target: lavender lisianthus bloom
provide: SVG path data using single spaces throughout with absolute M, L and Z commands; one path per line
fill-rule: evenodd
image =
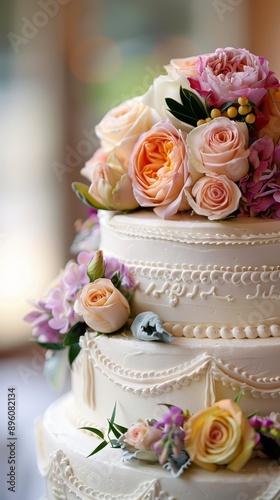
M 49 322 L 51 315 L 49 310 L 46 305 L 47 304 L 45 300 L 41 300 L 32 303 L 35 308 L 36 309 L 25 315 L 24 320 L 31 324 L 32 328 L 32 333 L 35 338 L 40 342 L 44 342 L 53 343 L 61 342 L 61 336 L 58 331 L 50 326 Z
M 111 257 L 104 257 L 105 265 L 105 278 L 110 279 L 114 278 L 112 277 L 118 274 L 122 288 L 128 292 L 134 290 L 135 285 L 131 279 L 129 272 L 127 268 L 124 263 L 120 262 L 117 258 Z
M 87 274 L 87 267 L 92 258 L 92 252 L 81 252 L 77 257 L 77 262 L 69 261 L 63 270 L 51 286 L 43 299 L 34 303 L 35 309 L 25 316 L 24 320 L 30 322 L 32 326 L 32 334 L 39 342 L 56 343 L 63 343 L 64 336 L 69 330 L 73 326 L 80 321 L 80 317 L 74 312 L 74 304 L 77 292 L 83 288 L 83 286 L 89 282 L 89 278 Z
M 179 407 L 172 406 L 167 413 L 163 415 L 161 420 L 154 424 L 154 427 L 162 430 L 162 436 L 160 440 L 153 444 L 153 448 L 159 455 L 159 461 L 162 465 L 167 461 L 169 456 L 171 454 L 178 458 L 184 450 L 184 441 L 185 433 L 182 428 L 185 418 L 183 411 Z

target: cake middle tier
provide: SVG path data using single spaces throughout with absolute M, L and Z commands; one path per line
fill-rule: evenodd
M 74 362 L 72 372 L 72 385 L 76 407 L 87 421 L 101 427 L 106 427 L 114 406 L 117 402 L 117 421 L 123 425 L 128 426 L 139 418 L 159 418 L 162 413 L 161 404 L 171 404 L 193 413 L 211 405 L 216 401 L 229 398 L 234 399 L 241 390 L 240 407 L 247 413 L 258 411 L 265 416 L 274 411 L 280 413 L 280 377 L 279 370 L 280 348 L 279 339 L 271 337 L 267 339 L 220 340 L 176 338 L 173 344 L 166 344 L 158 342 L 145 342 L 134 338 L 129 335 L 98 335 L 87 333 L 81 339 L 81 352 Z

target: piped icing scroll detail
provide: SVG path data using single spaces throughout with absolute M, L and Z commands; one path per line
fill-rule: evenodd
M 155 479 L 141 483 L 135 490 L 130 493 L 124 493 L 112 495 L 112 493 L 106 492 L 105 487 L 106 482 L 104 480 L 104 490 L 102 491 L 89 487 L 80 479 L 76 475 L 69 459 L 65 453 L 61 450 L 56 450 L 51 457 L 52 465 L 50 472 L 50 479 L 52 486 L 52 491 L 55 499 L 65 500 L 68 498 L 67 494 L 69 490 L 76 495 L 76 498 L 83 500 L 105 500 L 109 498 L 109 494 L 111 500 L 140 500 L 144 498 L 148 500 L 159 498 L 163 500 L 174 500 L 174 497 L 169 496 L 167 492 L 162 489 L 159 481 Z M 92 476 L 94 479 L 94 474 L 97 473 L 93 464 Z
M 264 398 L 275 398 L 280 397 L 280 375 L 276 377 L 268 377 L 257 374 L 253 375 L 237 367 L 226 363 L 221 359 L 213 355 L 204 353 L 191 360 L 180 365 L 176 365 L 166 370 L 139 371 L 125 368 L 118 364 L 102 353 L 95 339 L 88 340 L 86 349 L 87 355 L 95 368 L 99 370 L 114 384 L 124 391 L 133 393 L 139 397 L 148 397 L 178 390 L 191 383 L 199 381 L 202 377 L 206 377 L 204 398 L 206 406 L 212 405 L 215 401 L 215 383 L 219 381 L 224 385 L 229 387 L 236 392 L 240 390 L 245 394 L 249 394 L 253 397 Z

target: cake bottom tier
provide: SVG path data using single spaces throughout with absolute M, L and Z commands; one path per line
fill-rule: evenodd
M 86 458 L 101 441 L 92 434 L 78 428 L 82 426 L 94 426 L 93 422 L 84 421 L 75 408 L 72 394 L 67 394 L 49 407 L 42 420 L 38 421 L 36 431 L 38 462 L 41 473 L 46 477 L 46 500 L 72 500 L 76 499 L 115 500 L 224 500 L 280 500 L 280 467 L 274 460 L 257 458 L 249 462 L 238 474 L 224 469 L 214 473 L 203 470 L 193 465 L 178 478 L 173 478 L 170 473 L 158 465 L 150 465 L 134 461 L 122 463 L 122 450 L 107 447 L 92 457 Z

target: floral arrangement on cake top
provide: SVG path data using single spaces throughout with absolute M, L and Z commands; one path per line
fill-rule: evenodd
M 146 94 L 129 99 L 108 112 L 96 127 L 96 134 L 100 141 L 100 147 L 80 172 L 89 180 L 90 186 L 80 182 L 72 184 L 76 194 L 89 206 L 104 210 L 132 211 L 140 207 L 153 209 L 159 217 L 166 219 L 182 211 L 187 211 L 206 217 L 210 220 L 221 220 L 234 216 L 280 218 L 280 83 L 264 57 L 254 55 L 247 50 L 228 47 L 210 54 L 182 59 L 172 59 L 165 68 L 167 73 L 156 78 Z
M 97 428 L 85 427 L 80 428 L 91 432 L 100 438 L 102 442 L 87 456 L 89 457 L 97 453 L 109 444 L 114 448 L 121 448 L 123 452 L 123 461 L 125 462 L 132 459 L 153 464 L 158 463 L 168 470 L 175 477 L 179 477 L 192 463 L 207 470 L 214 472 L 222 467 L 237 473 L 255 454 L 262 454 L 275 460 L 280 460 L 280 424 L 274 414 L 270 418 L 259 417 L 255 414 L 246 416 L 239 405 L 240 393 L 234 400 L 226 399 L 218 401 L 211 406 L 191 415 L 188 410 L 184 411 L 176 406 L 166 405 L 168 410 L 160 420 L 150 419 L 140 419 L 128 428 L 123 427 L 115 422 L 116 410 L 116 404 L 110 419 L 107 438 L 104 437 L 104 433 Z

